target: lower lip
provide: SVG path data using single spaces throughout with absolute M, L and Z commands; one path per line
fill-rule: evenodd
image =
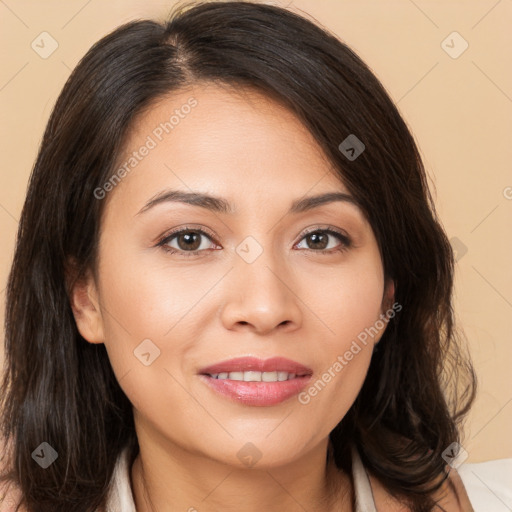
M 216 379 L 206 375 L 200 375 L 201 379 L 215 391 L 239 403 L 252 406 L 270 406 L 278 404 L 300 393 L 306 386 L 311 379 L 311 376 L 301 376 L 287 381 L 269 382 L 249 382 L 226 379 Z

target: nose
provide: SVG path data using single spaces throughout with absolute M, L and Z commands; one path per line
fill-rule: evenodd
M 302 323 L 302 310 L 300 306 L 303 302 L 297 294 L 292 277 L 284 262 L 277 263 L 270 251 L 264 251 L 254 262 L 248 263 L 241 258 L 235 256 L 234 268 L 229 275 L 227 286 L 226 299 L 221 314 L 224 327 L 229 330 L 247 330 L 264 335 L 278 329 L 283 332 L 289 332 L 300 327 Z

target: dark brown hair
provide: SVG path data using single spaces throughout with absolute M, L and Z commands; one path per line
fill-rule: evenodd
M 0 400 L 2 434 L 10 443 L 8 471 L 3 478 L 19 486 L 27 510 L 42 512 L 91 512 L 104 504 L 115 463 L 123 448 L 130 446 L 133 460 L 137 447 L 131 404 L 115 378 L 104 345 L 87 343 L 78 332 L 69 302 L 66 263 L 74 260 L 80 270 L 95 269 L 103 201 L 96 199 L 93 192 L 112 176 L 126 136 L 138 116 L 166 94 L 200 82 L 255 89 L 284 103 L 307 127 L 370 222 L 380 248 L 385 274 L 396 282 L 395 299 L 404 309 L 391 320 L 374 354 L 362 390 L 345 417 L 330 434 L 336 465 L 350 471 L 350 442 L 355 444 L 367 469 L 415 512 L 433 509 L 432 495 L 446 476 L 442 451 L 459 438 L 460 423 L 475 397 L 475 376 L 454 324 L 452 301 L 454 256 L 437 216 L 418 149 L 403 119 L 378 79 L 348 46 L 315 23 L 279 7 L 249 2 L 214 2 L 182 7 L 165 23 L 145 20 L 126 23 L 94 44 L 69 77 L 49 119 L 31 176 L 20 222 L 14 259 L 8 282 L 5 327 L 5 372 Z M 56 462 L 43 471 L 30 455 L 45 440 L 60 454 Z M 365 144 L 365 150 L 355 159 L 349 159 L 338 147 L 352 133 Z

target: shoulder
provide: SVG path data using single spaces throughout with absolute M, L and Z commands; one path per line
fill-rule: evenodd
M 434 498 L 437 504 L 436 511 L 455 512 L 473 512 L 473 509 L 460 476 L 455 469 L 451 468 L 448 478 L 447 478 L 440 489 L 435 493 Z M 410 512 L 409 509 L 392 497 L 378 479 L 369 474 L 369 476 L 377 510 L 384 510 L 387 512 Z
M 439 490 L 436 497 L 441 511 L 443 508 L 448 512 L 473 512 L 473 508 L 471 504 L 463 482 L 459 474 L 455 468 L 451 468 L 447 479 Z

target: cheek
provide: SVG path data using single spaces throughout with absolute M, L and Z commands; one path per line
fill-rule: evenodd
M 316 269 L 315 272 L 304 273 L 300 294 L 306 298 L 305 303 L 318 320 L 317 324 L 325 335 L 325 342 L 324 346 L 327 352 L 340 351 L 344 352 L 355 338 L 366 329 L 374 325 L 382 311 L 382 302 L 384 287 L 383 271 L 378 253 L 374 251 L 365 251 L 351 256 L 338 265 L 332 265 Z
M 178 430 L 180 425 L 172 411 L 179 410 L 186 414 L 193 412 L 193 405 L 188 394 L 177 384 L 183 380 L 178 369 L 180 361 L 186 360 L 191 338 L 191 325 L 198 323 L 186 314 L 198 300 L 197 296 L 201 289 L 190 285 L 190 279 L 184 279 L 179 273 L 152 266 L 140 258 L 123 257 L 105 246 L 105 256 L 102 261 L 101 276 L 101 290 L 106 350 L 114 372 L 121 387 L 136 410 L 143 411 L 151 417 L 158 411 L 157 417 L 165 424 L 172 425 Z
M 327 415 L 326 423 L 331 429 L 341 420 L 357 397 L 365 379 L 372 355 L 374 345 L 385 329 L 385 325 L 380 319 L 384 281 L 378 253 L 370 253 L 363 257 L 351 260 L 349 264 L 339 266 L 335 271 L 331 268 L 316 273 L 308 279 L 308 306 L 322 322 L 317 322 L 322 331 L 321 343 L 317 345 L 322 369 L 309 386 L 299 398 L 299 402 L 309 409 L 313 415 Z
M 345 357 L 345 352 L 336 355 L 330 359 L 323 372 L 318 375 L 303 392 L 298 395 L 298 400 L 302 407 L 306 418 L 321 418 L 322 435 L 328 435 L 345 416 L 355 401 L 364 382 L 370 362 L 372 353 L 372 347 L 362 345 L 351 353 L 350 360 Z
M 157 390 L 162 386 L 162 377 L 169 377 L 165 369 L 176 372 L 184 361 L 188 361 L 188 354 L 205 324 L 204 320 L 208 303 L 205 297 L 219 278 L 216 272 L 208 273 L 201 272 L 198 266 L 182 271 L 176 263 L 173 267 L 165 266 L 160 258 L 154 258 L 157 262 L 134 252 L 130 256 L 128 251 L 117 251 L 114 242 L 103 247 L 104 255 L 100 269 L 105 345 L 114 371 L 119 380 L 130 372 L 130 381 L 134 381 L 143 369 L 143 386 L 135 386 L 130 397 L 137 401 L 137 388 Z M 144 367 L 144 359 L 153 361 L 148 367 Z M 150 356 L 144 356 L 142 362 L 138 357 L 149 352 Z
M 110 258 L 105 258 L 102 273 L 102 290 L 103 304 L 108 313 L 105 320 L 112 335 L 124 329 L 124 338 L 128 332 L 131 338 L 161 338 L 172 329 L 178 320 L 189 311 L 207 291 L 210 284 L 205 276 L 196 270 L 185 275 L 178 267 L 170 268 L 154 262 L 152 258 L 136 256 L 116 258 L 114 253 L 110 253 Z

